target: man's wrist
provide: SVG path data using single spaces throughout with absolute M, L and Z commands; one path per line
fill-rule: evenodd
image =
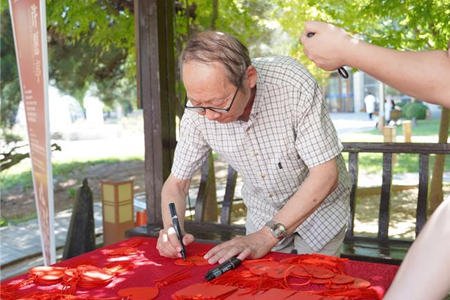
M 287 237 L 287 228 L 281 223 L 273 220 L 269 220 L 265 225 L 265 227 L 268 227 L 270 231 L 274 238 L 276 238 L 279 242 Z
M 265 226 L 261 229 L 261 231 L 267 239 L 268 243 L 270 243 L 272 246 L 272 248 L 276 246 L 280 241 L 273 235 L 269 227 Z

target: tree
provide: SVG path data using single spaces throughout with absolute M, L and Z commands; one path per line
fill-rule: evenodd
M 81 102 L 90 83 L 95 82 L 100 90 L 101 100 L 110 106 L 120 98 L 122 102 L 135 103 L 135 65 L 134 18 L 132 13 L 133 1 L 107 1 L 85 0 L 76 2 L 65 0 L 58 1 L 48 0 L 46 5 L 47 15 L 47 24 L 49 63 L 49 80 L 63 92 L 72 95 Z M 1 128 L 11 128 L 14 124 L 15 115 L 21 98 L 9 9 L 7 0 L 2 0 L 0 10 L 2 19 L 1 50 L 1 73 L 2 77 L 1 86 L 2 105 Z
M 358 0 L 350 1 L 338 0 L 334 1 L 322 0 L 297 1 L 292 0 L 278 1 L 278 8 L 275 15 L 284 29 L 297 39 L 302 29 L 302 24 L 307 20 L 311 19 L 320 20 L 333 23 L 344 28 L 350 32 L 359 33 L 360 38 L 368 42 L 381 46 L 402 50 L 420 51 L 429 50 L 446 50 L 450 36 L 450 28 L 448 24 L 450 17 L 450 0 L 435 0 L 431 1 L 421 0 L 384 0 L 376 1 Z M 431 212 L 443 201 L 442 182 L 446 155 L 436 155 L 433 168 L 433 175 L 430 191 Z M 449 122 L 449 114 L 448 109 L 442 109 L 441 122 L 439 133 L 439 142 L 444 143 L 448 140 Z M 295 45 L 292 50 L 294 56 L 302 58 L 301 48 Z M 311 63 L 305 63 L 311 70 Z

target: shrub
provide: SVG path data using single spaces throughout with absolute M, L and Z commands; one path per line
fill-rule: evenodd
M 403 117 L 410 120 L 414 118 L 418 120 L 422 120 L 426 119 L 426 118 L 428 107 L 423 104 L 424 103 L 418 102 L 413 102 L 405 105 L 402 110 L 402 117 Z

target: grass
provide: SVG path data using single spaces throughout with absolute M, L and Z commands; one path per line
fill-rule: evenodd
M 53 163 L 53 177 L 58 178 L 67 179 L 72 173 L 77 172 L 83 172 L 87 166 L 94 166 L 104 164 L 112 164 L 120 162 L 129 161 L 143 161 L 143 157 L 127 157 L 125 158 L 108 158 L 96 159 L 81 161 L 72 161 L 61 163 Z M 23 168 L 17 173 L 12 169 L 7 171 L 0 173 L 0 179 L 2 186 L 2 190 L 8 190 L 18 186 L 25 188 L 32 188 L 33 183 L 32 178 L 31 169 L 23 170 Z
M 383 164 L 383 157 L 381 153 L 360 153 L 358 161 L 359 169 L 360 173 L 365 174 L 374 174 L 382 172 Z M 417 173 L 419 170 L 419 154 L 396 154 L 397 162 L 393 166 L 393 172 L 398 173 Z M 450 171 L 450 159 L 448 155 L 445 161 L 445 171 Z M 430 174 L 431 174 L 434 163 L 435 156 L 433 154 L 430 158 Z M 348 153 L 344 153 L 344 158 L 348 161 Z
M 440 119 L 432 119 L 430 120 L 418 120 L 417 122 L 417 126 L 413 127 L 412 128 L 412 136 L 436 136 L 438 133 L 439 129 Z M 374 128 L 373 130 L 364 133 L 364 134 L 371 135 L 381 135 L 380 131 L 379 130 Z M 397 135 L 403 135 L 403 128 L 400 124 L 398 127 L 397 125 Z
M 433 142 L 437 142 L 438 138 L 437 138 L 440 120 L 438 119 L 433 119 L 431 120 L 421 120 L 417 121 L 417 126 L 412 128 L 412 137 L 414 142 L 422 142 L 426 143 Z M 373 174 L 382 173 L 382 154 L 370 153 L 361 153 L 358 160 L 360 173 Z M 419 170 L 419 155 L 415 154 L 401 154 L 396 155 L 397 161 L 393 168 L 394 173 L 417 173 Z M 339 135 L 339 138 L 344 142 L 383 142 L 383 135 L 379 130 L 374 128 L 375 129 L 365 132 Z M 400 124 L 397 128 L 397 141 L 403 141 L 403 129 Z M 450 159 L 447 154 L 445 165 L 445 171 L 450 171 Z M 430 158 L 430 168 L 432 168 L 434 163 L 434 154 Z M 348 158 L 348 154 L 344 153 L 344 156 L 347 161 Z

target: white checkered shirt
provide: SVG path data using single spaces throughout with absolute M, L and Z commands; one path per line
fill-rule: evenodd
M 171 174 L 180 179 L 190 179 L 198 168 L 200 168 L 212 149 L 233 167 L 242 176 L 244 184 L 242 190 L 243 199 L 247 209 L 247 222 L 251 222 L 253 228 L 260 229 L 282 208 L 298 189 L 309 173 L 308 169 L 317 166 L 337 157 L 339 173 L 339 183 L 337 188 L 328 196 L 314 213 L 295 230 L 315 251 L 319 251 L 334 238 L 347 222 L 349 215 L 349 197 L 351 182 L 341 153 L 342 147 L 323 101 L 321 89 L 307 70 L 293 58 L 277 56 L 252 60 L 258 74 L 257 90 L 249 121 L 237 121 L 225 124 L 211 121 L 197 113 L 186 110 L 181 121 L 180 136 L 176 150 Z

